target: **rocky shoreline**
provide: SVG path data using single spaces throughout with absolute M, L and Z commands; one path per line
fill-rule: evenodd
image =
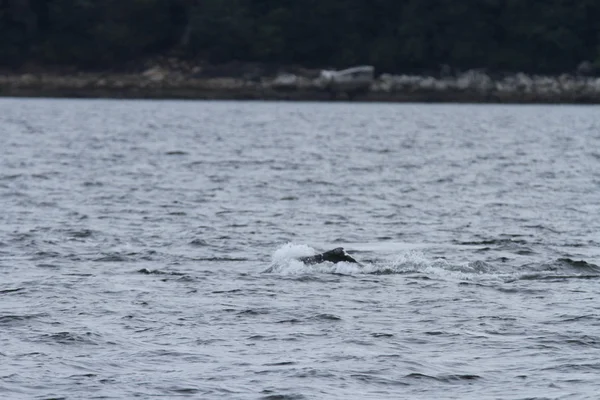
M 324 89 L 318 80 L 318 71 L 302 70 L 293 73 L 264 75 L 247 73 L 232 77 L 216 76 L 199 67 L 184 69 L 172 69 L 156 65 L 138 72 L 120 73 L 94 73 L 90 72 L 60 73 L 56 72 L 0 73 L 0 96 L 9 97 L 109 98 L 134 99 L 182 99 L 227 100 L 359 101 L 372 102 L 448 102 L 489 103 L 551 103 L 600 104 L 600 77 L 564 74 L 559 76 L 540 76 L 521 73 L 494 78 L 481 71 L 471 70 L 456 76 L 437 77 L 429 76 L 383 74 L 376 77 L 368 90 L 356 94 L 336 93 Z

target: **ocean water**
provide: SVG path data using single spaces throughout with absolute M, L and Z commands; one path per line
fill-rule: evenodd
M 169 398 L 301 400 L 306 399 L 597 399 L 600 388 L 600 110 L 597 106 L 471 105 L 0 99 L 0 397 L 8 399 L 102 399 Z M 305 266 L 295 258 L 342 246 L 362 265 L 342 263 Z

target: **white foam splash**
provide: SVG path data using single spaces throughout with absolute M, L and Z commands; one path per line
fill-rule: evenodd
M 286 275 L 309 274 L 321 273 L 330 274 L 343 274 L 347 275 L 365 273 L 364 269 L 357 265 L 352 263 L 341 262 L 336 264 L 327 262 L 311 265 L 306 265 L 297 259 L 300 258 L 314 255 L 319 252 L 306 244 L 295 244 L 290 242 L 285 244 L 280 247 L 273 253 L 271 264 L 268 269 L 263 272 L 276 273 Z
M 397 255 L 393 259 L 379 261 L 372 263 L 362 262 L 358 264 L 342 262 L 336 264 L 327 262 L 311 265 L 306 265 L 297 259 L 299 258 L 313 255 L 319 252 L 306 244 L 297 244 L 289 242 L 281 246 L 273 253 L 271 265 L 263 272 L 270 273 L 276 273 L 284 275 L 319 274 L 335 274 L 348 275 L 371 274 L 404 274 L 408 275 L 417 274 L 444 279 L 463 281 L 477 279 L 481 277 L 498 277 L 498 271 L 494 271 L 489 265 L 479 261 L 454 264 L 440 258 L 430 259 L 421 250 L 409 250 Z
M 317 253 L 315 249 L 307 245 L 303 244 L 295 244 L 290 242 L 285 244 L 280 247 L 273 253 L 272 258 L 272 262 L 275 263 L 284 262 L 288 260 L 296 259 L 302 257 L 306 257 L 311 256 Z

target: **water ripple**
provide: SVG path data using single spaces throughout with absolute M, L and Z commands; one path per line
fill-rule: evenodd
M 363 399 L 400 399 L 595 398 L 598 391 L 598 307 L 600 268 L 598 179 L 600 138 L 593 127 L 600 126 L 600 115 L 594 107 L 277 103 L 2 99 L 0 162 L 0 300 L 0 392 L 3 398 L 108 398 Z M 296 259 L 338 246 L 345 247 L 361 264 L 304 265 Z

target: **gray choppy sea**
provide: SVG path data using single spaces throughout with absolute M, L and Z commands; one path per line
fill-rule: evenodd
M 166 398 L 298 400 L 311 399 L 598 399 L 600 385 L 600 109 L 595 106 L 542 106 L 66 100 L 0 99 L 0 397 L 8 399 L 97 399 Z M 305 266 L 293 258 L 341 246 L 363 263 Z

